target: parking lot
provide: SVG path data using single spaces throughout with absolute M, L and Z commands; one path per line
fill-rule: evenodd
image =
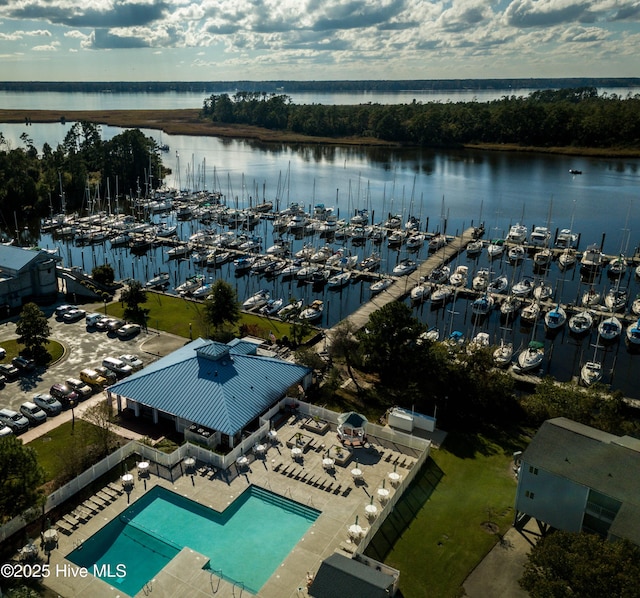
M 81 320 L 71 323 L 66 323 L 60 318 L 56 318 L 53 312 L 55 305 L 45 309 L 51 330 L 50 339 L 61 343 L 65 350 L 62 358 L 47 368 L 37 367 L 34 372 L 7 383 L 0 391 L 0 408 L 10 408 L 18 412 L 21 404 L 32 399 L 35 393 L 47 393 L 53 384 L 62 383 L 68 378 L 78 378 L 81 370 L 99 365 L 106 356 L 118 357 L 123 354 L 136 354 L 142 361 L 145 366 L 186 343 L 185 339 L 154 331 L 142 332 L 133 338 L 126 340 L 119 339 L 115 333 L 100 332 L 94 329 L 86 329 L 84 316 Z M 16 320 L 0 325 L 0 348 L 5 340 L 17 338 L 16 329 Z M 64 416 L 55 416 L 52 420 L 64 420 Z M 91 306 L 82 307 L 91 313 Z M 5 357 L 3 363 L 10 361 Z

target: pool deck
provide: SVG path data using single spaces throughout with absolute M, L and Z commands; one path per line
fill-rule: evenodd
M 149 468 L 149 474 L 141 478 L 134 469 L 134 485 L 129 495 L 124 492 L 71 532 L 59 531 L 58 547 L 50 554 L 51 575 L 44 583 L 62 597 L 122 598 L 126 595 L 118 591 L 117 578 L 111 585 L 90 575 L 83 578 L 72 576 L 69 569 L 78 569 L 65 558 L 73 549 L 126 509 L 128 502 L 133 502 L 155 485 L 159 485 L 219 511 L 225 510 L 251 483 L 321 511 L 320 515 L 256 595 L 262 598 L 294 598 L 306 595 L 307 573 L 314 575 L 323 560 L 336 551 L 353 552 L 355 546 L 348 537 L 348 528 L 357 519 L 365 531 L 369 525 L 365 509 L 372 499 L 379 511 L 383 508 L 376 490 L 384 485 L 392 494 L 396 491 L 387 475 L 396 469 L 403 478 L 420 455 L 414 450 L 370 438 L 372 444 L 355 450 L 350 461 L 329 471 L 325 470 L 322 462 L 328 448 L 337 443 L 335 431 L 320 435 L 302 429 L 298 420 L 278 429 L 278 443 L 269 446 L 261 458 L 248 453 L 248 467 L 238 469 L 234 464 L 229 470 L 215 472 L 197 464 L 172 482 L 154 475 L 154 463 Z M 212 596 L 235 598 L 254 595 L 202 568 L 208 562 L 208 558 L 186 547 L 136 595 L 140 597 L 151 595 L 155 598 Z M 312 436 L 314 442 L 299 461 L 294 460 L 285 442 L 299 432 Z M 351 473 L 357 460 L 363 479 L 355 481 Z

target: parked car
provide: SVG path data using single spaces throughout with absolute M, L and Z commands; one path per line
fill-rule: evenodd
M 96 330 L 103 331 L 107 331 L 108 327 L 108 326 L 115 318 L 110 317 L 106 317 L 97 321 L 95 325 Z
M 0 423 L 10 427 L 14 433 L 22 432 L 27 430 L 29 426 L 29 420 L 23 415 L 11 409 L 5 408 L 0 410 Z
M 118 377 L 123 377 L 131 375 L 133 373 L 133 369 L 128 365 L 126 364 L 120 359 L 112 357 L 108 357 L 103 360 L 102 365 L 107 368 L 114 372 Z
M 108 333 L 115 332 L 116 332 L 125 325 L 125 321 L 118 319 L 113 319 L 108 323 L 107 328 Z
M 3 389 L 6 384 L 6 379 L 4 375 L 2 374 L 0 374 L 0 390 L 2 387 Z
M 78 403 L 78 394 L 65 384 L 57 383 L 50 388 L 50 394 L 60 402 L 63 408 L 68 408 L 76 406 Z
M 141 370 L 144 366 L 143 362 L 139 359 L 137 355 L 133 354 L 125 354 L 120 356 L 120 360 L 121 360 L 132 368 L 134 372 Z
M 141 329 L 140 325 L 136 324 L 126 324 L 120 328 L 117 332 L 118 337 L 121 339 L 128 339 L 133 337 L 140 333 Z
M 35 370 L 35 362 L 31 359 L 29 359 L 19 355 L 12 359 L 12 364 L 19 370 L 20 374 L 24 374 L 29 373 Z
M 65 382 L 66 385 L 76 392 L 80 401 L 85 400 L 93 394 L 93 390 L 91 386 L 76 378 L 68 378 Z
M 47 416 L 43 409 L 39 408 L 34 402 L 27 401 L 20 406 L 20 413 L 26 417 L 32 425 L 36 425 L 46 422 Z
M 13 432 L 12 428 L 6 425 L 4 425 L 0 424 L 0 438 L 3 437 L 8 436 L 13 434 Z
M 20 371 L 12 364 L 6 363 L 8 364 L 0 364 L 0 373 L 6 380 L 11 381 L 15 380 L 20 376 Z
M 4 348 L 0 347 L 0 359 L 4 359 L 4 358 L 6 355 L 6 350 Z
M 106 379 L 108 385 L 114 384 L 117 380 L 116 373 L 111 370 L 101 365 L 93 367 L 98 374 Z
M 76 309 L 76 306 L 67 304 L 65 304 L 58 306 L 55 310 L 55 316 L 59 318 L 60 318 L 67 312 L 73 309 Z
M 81 371 L 79 375 L 82 382 L 92 387 L 97 388 L 101 388 L 107 385 L 107 379 L 99 373 L 92 369 L 86 368 Z
M 33 402 L 45 412 L 49 416 L 54 416 L 58 414 L 62 411 L 62 404 L 54 397 L 47 393 L 39 393 L 34 395 Z
M 63 321 L 67 323 L 71 323 L 76 322 L 80 320 L 85 317 L 87 311 L 80 309 L 73 309 L 64 313 L 62 317 Z
M 97 313 L 90 313 L 85 315 L 85 321 L 87 328 L 95 327 L 98 322 L 106 317 L 105 315 Z

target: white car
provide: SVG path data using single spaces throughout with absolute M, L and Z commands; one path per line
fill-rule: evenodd
M 38 393 L 33 396 L 33 402 L 45 412 L 49 416 L 54 416 L 59 414 L 62 410 L 62 404 L 58 400 L 47 393 Z
M 132 354 L 125 354 L 120 356 L 120 358 L 124 363 L 128 365 L 132 368 L 134 372 L 143 369 L 143 363 L 136 355 Z
M 35 425 L 45 422 L 47 420 L 47 416 L 43 409 L 39 407 L 34 403 L 29 401 L 24 403 L 20 406 L 20 413 L 28 419 L 30 424 Z

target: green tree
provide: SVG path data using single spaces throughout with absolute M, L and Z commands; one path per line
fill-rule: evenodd
M 112 407 L 107 400 L 102 400 L 85 410 L 81 417 L 93 425 L 92 430 L 96 446 L 100 456 L 104 456 L 108 455 L 110 451 L 110 447 L 116 436 L 114 429 L 115 420 Z
M 109 285 L 113 284 L 115 278 L 115 274 L 113 268 L 110 264 L 105 264 L 100 266 L 93 268 L 91 276 L 97 283 L 105 285 Z
M 603 598 L 634 598 L 639 595 L 640 581 L 640 547 L 625 540 L 611 542 L 592 534 L 557 531 L 543 538 L 531 549 L 520 584 L 532 598 Z
M 4 518 L 9 519 L 32 507 L 39 505 L 44 496 L 38 490 L 44 479 L 44 473 L 37 460 L 37 455 L 33 449 L 23 444 L 21 440 L 14 436 L 0 437 L 0 513 Z
M 226 323 L 232 324 L 236 323 L 240 317 L 240 311 L 235 289 L 229 283 L 222 279 L 217 279 L 213 285 L 211 292 L 205 301 L 204 310 L 204 318 L 206 323 L 214 327 L 217 334 Z
M 26 303 L 22 310 L 16 328 L 19 343 L 25 346 L 25 354 L 39 361 L 43 360 L 46 355 L 46 350 L 45 345 L 48 344 L 51 331 L 46 316 L 38 306 L 34 303 Z
M 140 282 L 133 279 L 121 293 L 121 300 L 124 304 L 124 309 L 123 316 L 125 320 L 140 324 L 144 328 L 146 328 L 147 317 L 150 310 L 140 306 L 147 302 L 147 294 Z
M 343 359 L 349 376 L 353 381 L 356 387 L 358 394 L 360 394 L 362 390 L 353 371 L 354 362 L 359 362 L 359 348 L 360 344 L 356 336 L 356 332 L 352 323 L 348 319 L 338 325 L 333 332 L 328 350 L 331 358 L 339 358 Z

